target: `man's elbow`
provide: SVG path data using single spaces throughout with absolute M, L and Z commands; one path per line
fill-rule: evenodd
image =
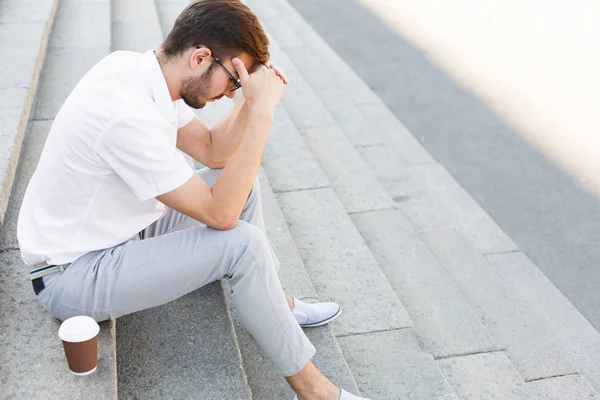
M 207 225 L 211 227 L 218 230 L 230 230 L 236 226 L 238 220 L 238 216 L 223 215 L 225 214 L 214 217 Z

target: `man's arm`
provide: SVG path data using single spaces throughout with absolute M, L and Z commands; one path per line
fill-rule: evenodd
M 190 156 L 197 161 L 211 168 L 223 168 L 237 149 L 240 143 L 242 135 L 245 130 L 248 117 L 248 107 L 242 94 L 233 109 L 224 117 L 211 129 L 207 128 L 205 124 L 196 116 L 186 125 L 178 130 L 177 137 L 177 148 Z
M 248 120 L 248 105 L 242 92 L 242 94 L 232 110 L 220 120 L 210 129 L 196 116 L 186 125 L 178 130 L 177 139 L 177 148 L 190 156 L 197 161 L 210 168 L 223 168 L 238 148 Z M 269 62 L 264 65 L 269 69 L 274 70 L 276 74 L 286 85 L 289 81 L 283 70 Z
M 212 188 L 195 174 L 186 183 L 171 191 L 156 197 L 160 201 L 168 206 L 216 229 L 229 229 L 235 226 L 245 204 L 259 169 L 269 129 L 273 116 L 273 111 L 281 96 L 283 88 L 283 82 L 273 70 L 262 66 L 250 76 L 239 59 L 234 59 L 234 65 L 239 74 L 247 104 L 247 120 L 240 141 L 239 146 L 219 176 Z

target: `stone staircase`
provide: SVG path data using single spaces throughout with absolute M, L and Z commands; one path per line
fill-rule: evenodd
M 345 314 L 331 325 L 306 331 L 318 351 L 314 362 L 335 384 L 374 399 L 547 399 L 556 400 L 597 398 L 600 391 L 600 335 L 465 191 L 429 154 L 404 126 L 285 0 L 247 0 L 269 33 L 273 60 L 284 68 L 292 83 L 287 87 L 275 118 L 259 175 L 268 235 L 281 263 L 281 280 L 287 292 L 303 299 L 341 302 Z M 3 123 L 0 163 L 0 216 L 7 210 L 0 234 L 0 399 L 265 399 L 292 399 L 293 393 L 239 322 L 225 282 L 217 282 L 168 304 L 101 324 L 99 371 L 82 379 L 68 373 L 57 332 L 59 323 L 39 307 L 21 262 L 15 234 L 19 206 L 57 110 L 80 77 L 96 62 L 113 50 L 146 51 L 159 45 L 187 0 L 6 0 L 0 3 L 0 45 L 9 50 L 0 57 L 11 57 L 8 77 L 0 78 L 0 117 Z M 234 103 L 224 98 L 197 113 L 210 125 L 226 113 Z

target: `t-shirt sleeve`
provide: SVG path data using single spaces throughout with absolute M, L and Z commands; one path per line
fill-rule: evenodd
M 176 102 L 177 106 L 178 114 L 178 129 L 183 127 L 192 121 L 195 116 L 195 114 L 191 108 L 180 99 Z
M 168 192 L 182 185 L 190 179 L 193 172 L 183 155 L 176 147 L 176 137 L 173 131 L 173 137 L 169 136 L 171 128 L 162 121 L 153 121 L 139 117 L 133 117 L 113 123 L 97 145 L 97 152 L 100 157 L 125 183 L 135 194 L 140 201 L 144 201 Z

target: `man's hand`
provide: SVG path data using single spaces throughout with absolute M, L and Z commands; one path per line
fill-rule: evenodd
M 288 84 L 289 80 L 285 74 L 283 69 L 278 66 L 270 61 L 264 64 L 268 69 L 272 69 L 275 71 L 276 75 L 280 77 L 282 80 L 284 84 Z
M 240 79 L 244 97 L 250 108 L 266 115 L 272 116 L 274 108 L 280 100 L 284 85 L 283 80 L 279 77 L 274 69 L 268 68 L 264 65 L 260 65 L 252 74 L 249 74 L 241 60 L 235 57 L 232 61 Z

